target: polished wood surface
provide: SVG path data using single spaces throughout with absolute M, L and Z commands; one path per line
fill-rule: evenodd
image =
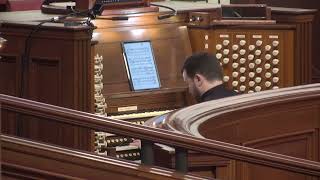
M 146 141 L 168 145 L 180 149 L 190 150 L 206 154 L 209 154 L 250 163 L 257 165 L 271 167 L 308 175 L 313 176 L 320 176 L 320 163 L 316 162 L 278 154 L 226 143 L 208 139 L 193 137 L 192 136 L 160 129 L 151 128 L 146 126 L 136 125 L 126 122 L 97 116 L 87 113 L 55 106 L 4 95 L 0 95 L 1 111 L 11 111 L 16 113 L 35 117 L 42 121 L 56 122 L 60 124 L 61 127 L 72 128 L 65 125 L 71 125 L 75 127 L 82 127 L 88 130 L 92 130 L 108 132 L 125 136 L 134 137 Z M 318 97 L 319 87 L 311 87 L 309 89 L 304 87 L 303 92 L 310 98 Z M 245 101 L 245 99 L 250 100 L 250 96 L 253 99 L 257 99 L 256 95 L 255 95 L 248 95 L 238 99 Z M 4 122 L 9 120 L 2 114 L 1 121 Z M 185 109 L 187 110 L 204 104 L 199 104 Z M 56 139 L 63 141 L 65 137 L 56 137 Z M 190 113 L 184 113 L 185 115 Z
M 130 180 L 151 179 L 192 179 L 196 180 L 209 179 L 190 174 L 184 174 L 168 169 L 150 166 L 146 166 L 132 162 L 123 161 L 110 157 L 104 157 L 93 154 L 54 146 L 32 141 L 4 135 L 1 135 L 1 170 L 1 176 L 5 179 L 9 178 L 14 179 L 76 179 L 126 179 Z
M 268 91 L 248 95 L 244 95 L 207 102 L 188 107 L 161 118 L 147 121 L 145 125 L 157 126 L 162 129 L 168 129 L 173 131 L 177 131 L 197 137 L 201 137 L 264 150 L 315 161 L 319 161 L 319 156 L 320 150 L 318 145 L 319 141 L 319 115 L 320 93 L 319 84 L 312 84 L 314 85 L 303 86 L 278 90 Z M 236 176 L 244 176 L 249 179 L 304 179 L 307 177 L 284 172 L 279 170 L 271 169 L 230 160 L 211 157 L 205 154 L 191 153 L 190 163 L 193 163 L 195 171 L 206 171 L 211 166 L 209 162 L 214 162 L 217 171 L 222 171 L 222 174 L 217 173 L 217 178 L 230 177 L 236 173 L 241 173 Z

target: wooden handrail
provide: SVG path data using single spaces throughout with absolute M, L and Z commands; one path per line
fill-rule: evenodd
M 172 131 L 180 132 L 202 138 L 204 137 L 199 133 L 197 128 L 200 123 L 217 116 L 231 112 L 245 109 L 249 109 L 253 107 L 261 107 L 273 104 L 294 102 L 294 101 L 311 99 L 320 98 L 320 83 L 316 83 L 318 84 L 313 84 L 280 89 L 276 90 L 272 90 L 264 91 L 252 94 L 246 94 L 239 96 L 230 97 L 202 103 L 187 107 L 169 114 L 160 118 L 150 120 L 144 125 L 155 127 Z
M 30 173 L 38 175 L 44 179 L 88 179 L 94 178 L 105 179 L 108 173 L 112 174 L 117 173 L 119 178 L 127 176 L 128 177 L 133 177 L 133 179 L 186 179 L 203 180 L 209 178 L 203 178 L 199 176 L 190 174 L 184 174 L 167 169 L 151 166 L 146 166 L 131 162 L 125 161 L 111 157 L 107 157 L 101 156 L 91 153 L 69 149 L 37 142 L 10 136 L 5 135 L 1 135 L 1 139 L 0 141 L 2 153 L 9 157 L 3 157 L 4 161 L 2 164 L 3 172 L 8 173 L 6 172 L 16 171 L 24 173 Z M 26 167 L 31 164 L 39 167 L 46 166 L 47 163 L 58 162 L 64 167 L 45 167 L 46 171 L 32 167 Z M 13 155 L 21 157 L 25 157 L 23 162 L 17 161 Z M 72 172 L 68 172 L 67 176 L 63 174 L 69 170 L 70 164 L 71 166 Z M 85 173 L 86 172 L 91 172 L 95 170 L 99 174 Z M 28 162 L 28 159 L 31 159 L 36 162 Z M 18 162 L 21 164 L 12 164 L 12 162 Z M 82 169 L 84 172 L 77 172 Z M 103 174 L 101 174 L 102 170 Z
M 116 134 L 138 138 L 144 140 L 165 144 L 170 146 L 177 147 L 200 152 L 243 161 L 255 164 L 257 164 L 315 176 L 320 176 L 320 163 L 303 159 L 283 155 L 231 144 L 207 139 L 199 138 L 170 131 L 143 126 L 98 116 L 91 114 L 31 101 L 8 96 L 4 95 L 0 95 L 1 109 L 11 110 L 17 112 L 45 118 L 63 123 L 70 124 L 95 130 L 108 132 Z M 206 119 L 208 114 L 202 114 L 201 118 L 189 111 L 216 111 L 216 114 L 226 112 L 231 109 L 236 107 L 240 108 L 246 106 L 254 106 L 272 101 L 288 101 L 299 98 L 315 98 L 320 96 L 320 85 L 318 84 L 304 86 L 291 88 L 274 91 L 269 91 L 253 94 L 237 96 L 213 102 L 203 103 L 183 109 L 174 114 L 174 118 L 179 118 L 182 122 L 188 113 L 190 121 L 196 118 L 200 118 Z

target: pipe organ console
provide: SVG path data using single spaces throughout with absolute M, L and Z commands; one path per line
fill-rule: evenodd
M 284 87 L 293 86 L 294 72 L 294 60 L 293 43 L 294 31 L 291 26 L 277 25 L 270 17 L 269 10 L 263 6 L 258 7 L 265 13 L 260 13 L 263 18 L 253 19 L 251 16 L 248 21 L 243 17 L 240 19 L 233 19 L 221 17 L 213 17 L 224 13 L 220 10 L 208 12 L 189 12 L 188 32 L 193 52 L 206 51 L 215 54 L 221 65 L 224 71 L 224 83 L 230 88 L 242 93 L 250 93 L 279 88 Z M 101 73 L 102 65 L 96 65 L 97 70 L 100 74 L 95 75 L 96 88 L 99 89 L 95 92 L 96 102 L 96 113 L 110 118 L 119 119 L 142 125 L 149 118 L 169 112 L 170 110 L 190 105 L 190 103 L 183 103 L 186 89 L 185 88 L 177 88 L 177 84 L 173 84 L 170 88 L 143 92 L 130 92 L 127 81 L 124 67 L 122 67 L 122 56 L 117 56 L 120 61 L 106 60 L 116 56 L 105 54 L 106 46 L 98 45 L 97 51 L 104 56 L 104 60 L 98 60 L 106 67 Z M 119 137 L 116 135 L 100 132 L 96 132 L 96 152 L 103 154 L 111 147 L 116 148 L 116 157 L 134 160 L 138 160 L 140 155 L 139 149 L 135 146 L 127 146 L 135 140 L 129 137 Z M 115 39 L 107 42 L 113 44 L 118 43 L 117 47 L 109 47 L 115 49 L 119 48 L 119 41 L 131 41 L 133 37 L 127 39 Z M 160 79 L 164 80 L 161 71 L 169 68 L 169 61 L 163 66 L 160 65 Z M 179 75 L 184 59 L 179 59 L 180 66 L 175 67 L 175 73 Z M 125 36 L 123 32 L 112 32 L 113 36 Z M 155 54 L 156 60 L 166 52 L 161 52 L 162 55 Z M 122 76 L 123 72 L 123 79 L 119 78 L 110 78 L 116 76 Z M 160 48 L 164 51 L 168 48 Z M 105 36 L 110 32 L 106 31 Z M 105 41 L 103 38 L 98 41 Z M 128 35 L 132 31 L 127 31 Z M 123 51 L 118 50 L 120 54 Z M 113 69 L 119 69 L 115 72 Z M 103 99 L 100 95 L 104 95 Z M 123 83 L 126 83 L 125 88 Z

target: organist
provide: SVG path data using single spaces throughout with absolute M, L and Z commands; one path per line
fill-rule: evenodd
M 182 73 L 184 81 L 188 84 L 189 91 L 195 98 L 199 102 L 203 102 L 211 100 L 218 99 L 225 97 L 233 96 L 237 94 L 237 92 L 228 89 L 224 86 L 223 81 L 223 72 L 221 67 L 216 57 L 210 54 L 206 53 L 197 53 L 187 58 L 184 64 L 182 69 Z

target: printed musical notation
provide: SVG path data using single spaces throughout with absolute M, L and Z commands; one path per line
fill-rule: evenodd
M 134 42 L 124 43 L 123 45 L 127 63 L 129 69 L 129 73 L 133 89 L 136 90 L 142 90 L 158 88 L 160 87 L 160 83 L 158 74 L 152 50 L 151 44 L 148 40 L 143 42 Z

